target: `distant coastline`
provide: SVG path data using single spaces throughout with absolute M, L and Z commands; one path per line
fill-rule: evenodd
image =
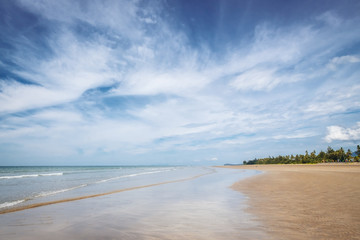
M 310 153 L 307 151 L 303 154 L 290 155 L 282 156 L 280 155 L 276 157 L 261 158 L 243 162 L 243 165 L 266 164 L 309 164 L 326 163 L 349 162 L 360 162 L 360 146 L 357 144 L 357 150 L 353 152 L 349 149 L 345 152 L 343 148 L 335 150 L 329 146 L 326 152 L 320 151 L 317 155 L 315 150 Z M 233 166 L 240 165 L 242 164 L 225 164 L 225 166 Z

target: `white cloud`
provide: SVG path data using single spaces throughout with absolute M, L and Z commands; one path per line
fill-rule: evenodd
M 55 89 L 48 89 L 41 86 L 33 85 L 26 85 L 13 81 L 7 81 L 1 83 L 0 103 L 0 113 L 10 113 L 18 111 L 26 110 L 30 108 L 35 108 L 54 105 L 62 103 L 71 100 L 75 100 L 78 95 L 74 95 L 71 93 Z
M 156 20 L 149 17 L 145 17 L 147 18 L 141 18 L 141 20 L 149 24 L 155 24 L 158 22 Z
M 28 85 L 13 81 L 6 81 L 2 82 L 1 87 L 0 99 L 1 103 L 0 112 L 14 112 L 66 103 L 78 99 L 86 90 L 97 87 L 113 83 L 115 79 L 121 77 L 121 73 L 111 66 L 118 62 L 111 54 L 111 50 L 105 46 L 95 43 L 83 44 L 77 41 L 71 33 L 62 33 L 57 41 L 52 42 L 55 55 L 52 59 L 41 60 L 33 59 L 28 51 L 22 52 L 19 56 L 15 56 L 13 60 L 25 70 L 14 71 L 17 75 L 31 81 L 37 85 Z
M 341 113 L 360 106 L 358 96 L 358 72 L 352 72 L 352 76 L 347 75 L 346 69 L 339 69 L 336 74 L 325 67 L 360 62 L 357 55 L 333 57 L 360 36 L 353 30 L 352 26 L 335 15 L 325 15 L 319 18 L 329 24 L 321 26 L 299 24 L 282 28 L 264 24 L 257 26 L 252 39 L 221 53 L 220 59 L 205 43 L 199 48 L 193 46 L 183 31 L 174 29 L 165 21 L 151 11 L 138 15 L 144 10 L 137 7 L 137 1 L 117 1 L 110 2 L 95 1 L 91 4 L 71 1 L 22 1 L 26 7 L 46 19 L 59 24 L 57 31 L 47 39 L 53 55 L 47 58 L 36 59 L 30 49 L 23 48 L 15 53 L 12 60 L 21 68 L 13 73 L 36 84 L 28 85 L 8 80 L 2 82 L 0 96 L 0 113 L 4 115 L 36 108 L 35 113 L 2 121 L 1 142 L 12 141 L 26 147 L 28 151 L 46 146 L 51 150 L 60 144 L 64 153 L 73 154 L 79 149 L 90 155 L 100 150 L 110 154 L 125 151 L 136 153 L 171 150 L 192 150 L 244 146 L 250 142 L 309 138 L 319 135 L 310 131 L 296 131 L 298 127 L 305 126 L 308 122 L 315 126 L 319 124 L 312 119 L 332 113 Z M 103 95 L 97 94 L 85 110 L 81 107 L 87 103 L 77 102 L 87 90 L 109 85 L 116 86 L 107 96 L 132 99 L 142 98 L 149 99 L 161 94 L 162 101 L 136 102 L 136 107 L 103 103 Z M 79 22 L 83 22 L 99 30 L 98 36 L 82 40 L 72 28 Z M 342 137 L 352 135 L 337 126 L 331 126 L 329 132 L 340 132 Z M 55 106 L 65 103 L 68 108 L 64 110 Z M 330 134 L 326 141 L 334 141 L 334 136 Z
M 333 114 L 334 113 L 342 113 L 352 109 L 360 107 L 360 100 L 357 96 L 360 89 L 360 84 L 354 84 L 356 80 L 357 76 L 355 75 L 354 81 L 350 78 L 343 80 L 341 88 L 336 81 L 335 87 L 333 83 L 329 83 L 329 84 L 321 87 L 315 92 L 312 100 L 306 107 L 302 109 L 306 114 L 309 118 L 310 117 Z
M 317 16 L 317 20 L 321 21 L 331 26 L 336 26 L 336 27 L 341 25 L 343 21 L 334 11 L 328 11 L 322 14 L 318 17 Z
M 285 135 L 276 135 L 271 138 L 273 138 L 278 140 L 283 139 L 292 139 L 307 138 L 312 137 L 317 135 L 317 133 L 313 132 L 296 132 L 292 133 L 289 133 Z
M 60 1 L 34 0 L 31 1 L 27 0 L 20 0 L 21 4 L 29 10 L 50 20 L 54 20 L 62 22 L 66 24 L 72 24 L 77 21 L 82 21 L 94 26 L 106 28 L 109 28 L 114 31 L 114 34 L 118 33 L 123 37 L 134 39 L 139 39 L 142 37 L 142 33 L 140 23 L 140 19 L 136 14 L 142 10 L 137 5 L 137 1 L 128 1 L 124 0 L 108 1 L 95 0 L 90 2 L 66 0 Z
M 339 65 L 343 65 L 349 63 L 356 63 L 360 62 L 360 58 L 358 56 L 350 55 L 344 55 L 346 56 L 335 57 L 331 59 L 327 66 L 329 68 L 332 70 L 335 70 Z
M 351 63 L 355 63 L 360 62 L 360 58 L 358 56 L 346 55 L 347 56 L 336 57 L 331 60 L 332 63 L 337 64 Z
M 276 86 L 278 83 L 279 85 L 280 80 L 275 74 L 275 69 L 264 69 L 266 70 L 258 69 L 253 69 L 243 73 L 238 76 L 232 81 L 231 86 L 234 86 L 236 89 L 241 90 L 270 90 Z
M 127 76 L 127 80 L 122 84 L 120 88 L 114 91 L 115 94 L 124 95 L 149 95 L 164 94 L 187 95 L 191 92 L 193 94 L 205 87 L 209 82 L 210 78 L 207 78 L 206 75 L 196 72 L 191 69 L 178 69 L 173 71 L 169 71 L 159 72 L 153 69 L 146 69 L 136 72 L 132 73 Z
M 34 53 L 33 43 L 25 37 L 13 42 L 17 49 L 11 56 L 11 61 L 19 67 L 12 72 L 16 75 L 34 83 L 36 85 L 28 85 L 13 81 L 6 80 L 1 86 L 0 99 L 0 113 L 11 113 L 72 102 L 78 99 L 86 91 L 90 89 L 113 84 L 121 81 L 125 72 L 138 63 L 137 60 L 145 61 L 154 57 L 154 52 L 147 44 L 148 38 L 144 37 L 146 30 L 142 25 L 154 18 L 150 7 L 145 10 L 138 8 L 136 1 L 113 1 L 107 2 L 95 1 L 91 3 L 74 1 L 61 1 L 63 2 L 37 0 L 33 1 L 18 1 L 23 7 L 32 12 L 43 17 L 38 20 L 45 24 L 54 24 L 53 20 L 61 22 L 52 33 L 44 38 L 52 54 L 39 58 L 40 53 Z M 79 38 L 78 33 L 73 27 L 81 22 L 85 22 L 98 30 L 95 37 L 87 37 L 86 40 Z M 126 42 L 132 43 L 127 47 Z M 112 35 L 111 39 L 107 34 Z
M 47 121 L 48 122 L 54 122 L 58 124 L 60 122 L 68 124 L 71 123 L 82 123 L 84 120 L 83 116 L 78 112 L 63 110 L 46 110 L 48 111 L 43 111 L 30 116 L 29 119 L 33 119 L 34 121 L 41 122 Z
M 279 86 L 286 84 L 302 81 L 307 81 L 313 78 L 315 74 L 319 74 L 319 69 L 313 67 L 325 63 L 322 49 L 329 47 L 337 48 L 339 44 L 336 40 L 345 42 L 349 40 L 340 40 L 344 36 L 340 34 L 331 35 L 331 40 L 327 41 L 321 40 L 330 38 L 327 29 L 316 29 L 310 25 L 298 25 L 291 28 L 275 28 L 267 24 L 261 24 L 256 27 L 255 34 L 253 42 L 249 42 L 249 45 L 230 54 L 228 58 L 230 60 L 221 66 L 221 73 L 224 73 L 236 75 L 229 85 L 238 90 L 270 91 Z M 350 40 L 356 37 L 351 35 Z
M 331 126 L 327 127 L 327 134 L 325 138 L 326 141 L 330 143 L 331 142 L 337 140 L 343 141 L 356 140 L 360 140 L 360 122 L 358 122 L 356 126 L 353 128 L 347 128 L 339 126 Z

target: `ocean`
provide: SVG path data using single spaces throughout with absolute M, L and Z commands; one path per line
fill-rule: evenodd
M 199 174 L 203 173 L 205 169 L 195 169 L 183 167 L 131 166 L 91 166 L 87 167 L 81 166 L 52 167 L 46 166 L 38 166 L 36 167 L 0 167 L 0 211 L 6 208 L 17 207 L 23 205 L 69 198 L 78 197 L 86 195 L 99 194 L 126 188 L 157 183 L 164 181 L 174 180 L 190 176 L 194 173 Z
M 0 214 L 0 239 L 87 239 L 120 239 L 124 240 L 137 239 L 211 239 L 215 240 L 244 239 L 267 239 L 262 224 L 256 221 L 254 216 L 245 211 L 247 198 L 239 192 L 232 190 L 230 186 L 241 179 L 258 174 L 258 171 L 207 167 L 149 166 L 109 166 L 105 167 L 0 167 Z M 6 211 L 11 209 L 24 210 L 12 212 Z M 35 205 L 40 207 L 28 208 Z

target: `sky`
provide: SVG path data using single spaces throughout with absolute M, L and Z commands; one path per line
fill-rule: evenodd
M 325 150 L 329 147 L 355 150 L 360 141 L 360 1 L 319 0 L 315 1 L 267 0 L 167 0 L 139 1 L 11 0 L 1 0 L 0 5 L 0 165 L 218 165 L 277 155 L 302 154 L 307 150 Z

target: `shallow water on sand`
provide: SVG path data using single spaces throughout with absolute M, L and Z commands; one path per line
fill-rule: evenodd
M 25 206 L 31 204 L 87 195 L 96 194 L 139 185 L 143 183 L 145 184 L 154 183 L 185 176 L 193 173 L 193 171 L 200 172 L 204 170 L 200 168 L 177 167 L 133 166 L 101 166 L 79 167 L 75 166 L 61 167 L 47 167 L 0 167 L 0 212 L 14 207 Z
M 254 171 L 213 168 L 206 170 L 209 174 L 196 178 L 186 175 L 187 180 L 138 189 L 99 197 L 50 205 L 32 209 L 0 215 L 0 239 L 125 239 L 211 239 L 267 239 L 261 224 L 254 221 L 254 217 L 245 212 L 245 199 L 243 195 L 229 188 L 235 181 L 258 173 Z M 204 168 L 199 172 L 204 173 Z M 193 171 L 195 177 L 197 171 Z

